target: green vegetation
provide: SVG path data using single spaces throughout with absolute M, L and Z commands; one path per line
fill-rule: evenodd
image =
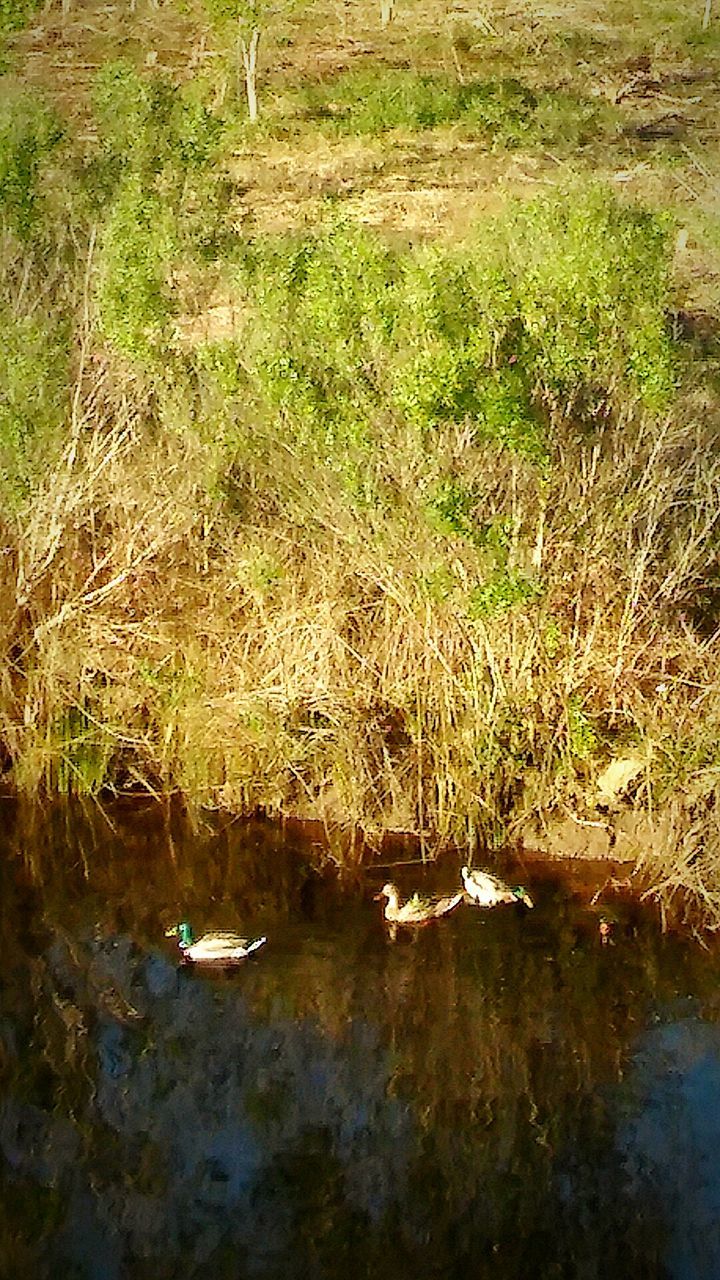
M 0 39 L 7 34 L 23 28 L 29 20 L 37 6 L 34 0 L 0 0 Z
M 4 509 L 9 510 L 30 497 L 34 487 L 45 474 L 49 458 L 61 449 L 69 407 L 69 362 L 67 325 L 36 313 L 14 314 L 9 307 L 1 307 L 0 314 L 3 342 L 0 352 L 0 383 L 4 391 L 0 403 L 0 489 Z
M 203 0 L 204 6 L 211 20 L 219 31 L 220 37 L 232 50 L 237 92 L 237 98 L 241 97 L 243 84 L 249 119 L 253 124 L 258 118 L 259 110 L 257 81 L 258 75 L 258 54 L 261 37 L 274 25 L 284 8 L 290 8 L 290 0 L 251 0 Z
M 514 838 L 531 816 L 571 813 L 598 827 L 595 781 L 612 757 L 630 751 L 649 761 L 642 787 L 617 802 L 653 815 L 683 785 L 668 837 L 647 853 L 671 884 L 674 846 L 693 831 L 692 890 L 712 907 L 714 842 L 707 820 L 720 696 L 710 656 L 717 632 L 719 318 L 717 211 L 710 157 L 666 132 L 646 141 L 636 112 L 650 91 L 643 70 L 611 63 L 617 48 L 548 33 L 546 53 L 521 26 L 482 38 L 397 19 L 381 37 L 374 5 L 365 16 L 389 52 L 318 72 L 314 25 L 301 9 L 265 12 L 267 88 L 257 125 L 225 87 L 226 23 L 215 22 L 212 68 L 197 78 L 107 49 L 72 118 L 66 104 L 7 77 L 0 116 L 0 195 L 3 351 L 0 358 L 0 486 L 7 552 L 2 559 L 0 747 L 9 784 L 28 791 L 182 790 L 195 803 L 303 814 L 360 826 L 374 838 L 390 828 L 418 832 L 426 839 Z M 233 41 L 251 39 L 254 14 L 232 6 Z M 703 64 L 687 82 L 710 113 L 710 82 Z M 696 194 L 686 209 L 677 177 Z M 617 74 L 609 99 L 597 90 Z M 699 734 L 707 750 L 685 748 Z
M 7 225 L 23 238 L 27 238 L 35 227 L 40 216 L 40 204 L 39 179 L 46 161 L 60 140 L 61 130 L 53 112 L 41 101 L 30 93 L 9 91 L 0 104 L 0 209 Z
M 187 85 L 179 89 L 165 76 L 141 77 L 126 60 L 116 60 L 104 65 L 95 78 L 92 97 L 94 112 L 99 128 L 99 156 L 94 158 L 95 166 L 117 179 L 130 172 L 149 182 L 162 177 L 174 192 L 194 173 L 207 167 L 214 159 L 221 128 L 218 118 L 210 112 L 202 96 L 203 86 Z
M 165 207 L 157 196 L 147 191 L 138 175 L 132 175 L 122 185 L 105 222 L 100 243 L 101 278 L 97 299 L 99 321 L 104 333 L 117 350 L 127 355 L 147 358 L 168 337 L 171 309 L 166 282 L 174 242 Z
M 294 117 L 317 124 L 332 133 L 374 135 L 393 129 L 419 130 L 454 124 L 485 139 L 492 147 L 513 149 L 523 146 L 547 145 L 568 148 L 581 146 L 599 133 L 613 130 L 613 111 L 561 91 L 535 91 L 517 79 L 471 80 L 462 84 L 447 74 L 424 75 L 407 69 L 368 68 L 346 72 L 329 83 L 309 84 L 287 100 L 277 122 L 290 122 Z

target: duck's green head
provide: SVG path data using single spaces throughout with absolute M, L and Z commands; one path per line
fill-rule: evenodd
M 194 940 L 194 934 L 191 926 L 188 921 L 183 921 L 165 931 L 167 937 L 178 937 L 180 949 L 185 949 L 191 946 Z
M 529 894 L 523 886 L 519 885 L 514 887 L 512 891 L 514 896 L 518 902 L 522 902 L 526 907 L 532 909 L 534 904 Z

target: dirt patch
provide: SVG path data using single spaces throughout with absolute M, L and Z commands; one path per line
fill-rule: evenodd
M 197 315 L 180 316 L 176 318 L 176 336 L 180 345 L 191 347 L 214 342 L 230 341 L 239 335 L 242 329 L 243 312 L 240 307 L 229 302 L 211 306 Z
M 603 815 L 600 811 L 592 818 L 569 814 L 544 821 L 534 820 L 525 825 L 520 834 L 521 846 L 546 858 L 597 861 L 613 861 L 619 864 L 636 863 L 640 860 L 659 856 L 668 844 L 670 825 L 668 819 L 660 815 L 651 818 L 646 813 L 627 810 L 623 812 Z

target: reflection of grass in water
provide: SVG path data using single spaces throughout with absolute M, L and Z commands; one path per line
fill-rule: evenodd
M 243 1107 L 249 1118 L 261 1131 L 268 1125 L 273 1127 L 281 1125 L 289 1103 L 287 1083 L 277 1079 L 270 1079 L 263 1085 L 248 1089 L 243 1096 Z
M 337 1155 L 333 1131 L 328 1127 L 307 1130 L 290 1146 L 277 1155 L 262 1178 L 257 1193 L 271 1216 L 285 1222 L 294 1238 L 289 1250 L 281 1247 L 273 1262 L 284 1275 L 289 1265 L 294 1275 L 329 1275 L 352 1274 L 359 1260 L 367 1253 L 367 1217 L 358 1209 L 353 1209 L 347 1198 L 347 1171 Z M 269 1248 L 272 1256 L 272 1241 Z
M 532 1272 L 549 1276 L 565 1250 L 574 1251 L 571 1223 L 579 1205 L 557 1202 L 557 1164 L 567 1162 L 568 1185 L 581 1203 L 602 1185 L 608 1197 L 605 1219 L 587 1250 L 619 1248 L 612 1235 L 636 1231 L 612 1198 L 612 1120 L 597 1086 L 616 1081 L 624 1050 L 634 1032 L 634 1011 L 628 1008 L 626 1021 L 617 1014 L 648 990 L 647 958 L 639 947 L 629 964 L 608 965 L 597 947 L 577 947 L 572 914 L 563 915 L 546 937 L 527 947 L 527 933 L 508 912 L 482 926 L 481 947 L 467 925 L 458 950 L 433 942 L 400 984 L 402 1003 L 394 1007 L 394 1043 L 402 1043 L 399 1088 L 404 1098 L 423 1098 L 423 1158 L 415 1168 L 409 1194 L 412 1233 L 428 1238 L 429 1257 L 439 1263 L 445 1249 L 493 1250 L 502 1274 L 519 1274 L 528 1261 L 528 1240 L 543 1241 L 544 1255 Z M 425 1160 L 443 1168 L 443 1180 L 434 1185 L 425 1179 Z M 657 1239 L 644 1239 L 641 1229 L 634 1240 L 640 1252 L 656 1250 Z M 583 1135 L 582 1165 L 573 1166 L 572 1151 L 579 1132 Z
M 67 1208 L 61 1187 L 41 1186 L 25 1180 L 20 1182 L 4 1177 L 0 1199 L 0 1261 L 6 1276 L 40 1276 L 43 1241 L 51 1234 L 61 1229 Z
M 489 1257 L 509 1275 L 521 1274 L 531 1250 L 543 1247 L 533 1274 L 550 1279 L 578 1259 L 655 1260 L 661 1228 L 650 1241 L 622 1198 L 612 1151 L 613 1094 L 607 1090 L 623 1078 L 628 1052 L 649 1011 L 686 990 L 714 994 L 717 973 L 700 952 L 675 946 L 639 917 L 636 937 L 602 949 L 594 936 L 594 922 L 566 900 L 560 879 L 541 887 L 534 915 L 462 909 L 455 918 L 402 943 L 389 945 L 373 908 L 345 911 L 337 903 L 319 958 L 315 926 L 302 938 L 299 895 L 288 900 L 294 947 L 274 966 L 271 953 L 226 984 L 184 974 L 181 990 L 153 996 L 146 983 L 146 947 L 99 946 L 81 925 L 61 963 L 65 990 L 73 989 L 89 1031 L 84 1049 L 61 1034 L 51 1056 L 56 1085 L 51 1098 L 31 1064 L 37 1047 L 38 1005 L 19 969 L 11 971 L 13 1020 L 27 1016 L 27 1032 L 14 1039 L 24 1057 L 10 1068 L 31 1083 L 23 1097 L 41 1110 L 69 1104 L 83 1135 L 80 1169 L 89 1169 L 98 1193 L 122 1207 L 126 1256 L 133 1257 L 143 1237 L 136 1196 L 149 1197 L 163 1229 L 165 1257 L 181 1247 L 172 1222 L 193 1222 L 198 1244 L 206 1240 L 204 1210 L 238 1194 L 230 1230 L 241 1230 L 247 1257 L 267 1248 L 267 1215 L 280 1215 L 270 1248 L 275 1274 L 299 1275 L 314 1257 L 316 1274 L 338 1275 L 350 1255 L 381 1277 L 422 1265 L 425 1275 L 468 1256 Z M 198 900 L 243 894 L 246 911 L 253 911 L 252 886 L 275 833 L 260 825 L 245 856 L 239 839 L 228 842 L 225 887 L 212 857 L 197 859 L 178 829 L 174 858 L 157 882 L 162 901 L 186 891 L 190 875 Z M 148 882 L 132 876 L 127 859 L 105 856 L 88 864 L 81 917 L 101 903 L 115 903 L 133 933 L 133 921 L 147 919 Z M 45 829 L 46 873 L 38 882 L 37 919 L 71 919 L 75 902 L 71 828 L 57 831 L 58 854 L 53 874 Z M 125 956 L 116 980 L 145 1017 L 141 1036 L 95 1004 L 105 971 Z M 26 918 L 8 898 L 0 918 L 0 944 L 7 955 L 27 953 Z M 75 1174 L 59 1146 L 61 1203 Z M 111 1027 L 119 1050 L 112 1062 L 95 1051 Z M 38 1234 L 55 1232 L 57 1218 L 43 1205 Z M 278 877 L 283 881 L 294 858 L 278 853 Z M 121 844 L 143 832 L 132 822 L 124 828 Z M 278 921 L 274 937 L 282 951 L 283 927 Z M 99 1096 L 105 1124 L 96 1122 Z

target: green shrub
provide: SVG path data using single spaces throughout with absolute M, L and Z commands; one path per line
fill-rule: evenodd
M 494 278 L 498 265 L 514 288 L 517 324 L 514 352 L 519 366 L 548 396 L 568 400 L 581 392 L 595 391 L 594 401 L 606 400 L 621 387 L 632 392 L 651 409 L 660 409 L 667 403 L 676 383 L 672 342 L 665 318 L 669 300 L 668 265 L 668 219 L 641 208 L 622 204 L 599 187 L 551 201 L 539 200 L 509 209 L 502 219 L 481 230 L 474 248 L 473 261 L 482 264 L 474 286 L 482 289 L 488 261 Z
M 311 118 L 331 120 L 336 129 L 362 134 L 373 134 L 396 127 L 425 128 L 457 120 L 462 110 L 459 86 L 447 77 L 425 76 L 410 71 L 386 69 L 344 73 L 331 83 L 305 87 L 303 93 L 305 112 Z
M 532 603 L 540 598 L 543 588 L 539 581 L 515 570 L 506 569 L 496 571 L 487 581 L 473 590 L 468 601 L 468 616 L 474 620 L 481 620 L 504 613 L 516 605 Z
M 249 246 L 239 275 L 242 286 L 247 292 L 249 305 L 245 352 L 256 394 L 269 410 L 289 426 L 295 450 L 301 448 L 343 477 L 355 493 L 370 492 L 360 473 L 367 465 L 373 431 L 369 424 L 377 411 L 394 321 L 393 279 L 397 269 L 396 256 L 377 239 L 353 229 L 338 227 L 313 237 L 283 241 L 261 240 Z
M 69 355 L 67 326 L 46 315 L 17 315 L 10 306 L 0 307 L 0 323 L 3 339 L 0 349 L 0 484 L 4 509 L 17 507 L 27 496 L 40 470 L 46 468 L 63 444 L 63 425 L 69 406 Z
M 385 350 L 393 328 L 396 312 L 395 283 L 401 268 L 397 255 L 377 238 L 354 227 L 340 223 L 311 236 L 259 240 L 247 246 L 239 280 L 263 316 L 257 346 L 266 351 L 268 332 L 276 343 L 301 343 L 303 349 L 317 358 L 318 368 L 334 364 L 354 375 Z M 322 350 L 314 350 L 318 342 L 322 343 Z
M 92 104 L 102 148 L 115 157 L 121 166 L 131 164 L 137 168 L 158 167 L 159 152 L 167 154 L 167 141 L 157 136 L 157 96 L 152 78 L 141 77 L 129 62 L 119 59 L 104 64 L 96 74 L 92 89 Z
M 213 398 L 222 402 L 235 398 L 245 390 L 247 380 L 244 372 L 242 360 L 242 351 L 233 340 L 207 342 L 197 349 L 195 361 L 197 371 L 201 374 L 204 384 L 212 389 Z
M 598 737 L 590 718 L 576 697 L 570 697 L 567 708 L 567 721 L 568 747 L 572 756 L 579 760 L 589 759 L 596 752 L 598 745 Z
M 477 497 L 474 491 L 455 478 L 445 477 L 433 488 L 426 500 L 426 511 L 430 524 L 445 534 L 455 534 L 469 539 L 473 539 L 475 522 L 474 515 Z
M 482 387 L 478 396 L 477 427 L 478 438 L 498 443 L 512 451 L 544 467 L 548 464 L 549 458 L 546 430 L 541 417 L 531 403 L 530 386 L 526 374 L 518 368 L 494 370 L 484 378 Z
M 105 164 L 118 175 L 130 170 L 143 175 L 146 181 L 166 168 L 179 177 L 207 166 L 213 158 L 222 132 L 221 122 L 206 107 L 202 99 L 203 86 L 192 84 L 179 88 L 163 75 L 140 76 L 130 63 L 122 59 L 105 64 L 96 75 L 93 88 L 93 106 L 99 129 L 101 156 Z
M 171 216 L 159 197 L 145 189 L 141 178 L 133 174 L 124 181 L 101 233 L 98 260 L 97 304 L 101 326 L 107 338 L 122 354 L 145 362 L 150 361 L 169 336 L 172 311 L 168 279 L 171 256 L 175 245 Z
M 475 421 L 477 439 L 496 442 L 537 462 L 547 462 L 547 448 L 543 424 L 531 404 L 527 379 L 519 372 L 488 369 L 473 343 L 454 348 L 449 343 L 427 348 L 399 369 L 393 392 L 394 403 L 409 418 L 426 430 L 446 422 L 458 422 L 470 417 Z
M 205 87 L 200 83 L 178 88 L 163 76 L 142 77 L 122 59 L 105 65 L 96 77 L 93 96 L 99 127 L 99 146 L 85 170 L 85 186 L 96 215 L 103 216 L 99 255 L 98 310 L 105 335 L 123 354 L 147 363 L 169 337 L 172 308 L 168 279 L 172 255 L 207 260 L 228 249 L 235 236 L 225 223 L 231 184 L 214 164 L 223 126 L 204 104 Z
M 474 356 L 474 351 L 465 344 L 457 346 L 446 340 L 432 343 L 428 340 L 420 351 L 398 369 L 393 390 L 393 400 L 399 410 L 422 428 L 433 428 L 446 421 L 460 421 L 467 416 L 478 416 L 481 392 L 478 382 L 482 365 Z
M 85 160 L 83 190 L 92 220 L 104 216 L 115 198 L 126 199 L 129 179 L 134 178 L 149 197 L 156 196 L 175 223 L 175 235 L 186 256 L 207 259 L 227 251 L 236 237 L 228 231 L 226 214 L 232 186 L 216 163 L 222 134 L 222 124 L 205 106 L 206 85 L 202 82 L 177 87 L 164 75 L 141 76 L 124 59 L 107 63 L 96 76 L 93 89 L 93 103 L 99 134 L 97 146 Z
M 296 101 L 299 115 L 333 131 L 372 135 L 396 128 L 419 130 L 456 123 L 483 136 L 490 145 L 509 148 L 525 145 L 580 145 L 600 132 L 604 125 L 598 103 L 576 99 L 567 93 L 536 93 L 516 79 L 476 80 L 462 85 L 446 74 L 425 75 L 409 69 L 375 68 L 344 72 L 331 81 L 303 87 Z
M 544 485 L 551 464 L 555 415 L 586 414 L 589 431 L 606 420 L 595 411 L 637 399 L 654 411 L 666 405 L 674 387 L 673 347 L 664 321 L 667 303 L 667 228 L 657 216 L 620 204 L 605 192 L 591 191 L 509 208 L 502 218 L 482 225 L 465 245 L 407 249 L 391 247 L 373 234 L 339 221 L 311 235 L 259 239 L 247 245 L 237 270 L 238 312 L 246 317 L 240 339 L 245 400 L 266 438 L 284 439 L 295 454 L 344 477 L 354 491 L 362 468 L 369 480 L 363 492 L 395 491 L 394 457 L 423 494 L 412 499 L 435 528 L 476 541 L 473 485 L 466 483 L 460 459 L 449 480 L 437 466 L 440 443 L 456 423 L 476 460 L 486 444 L 522 458 Z M 480 610 L 524 587 L 503 578 L 478 594 L 474 607 Z
M 491 140 L 500 146 L 511 148 L 530 142 L 537 129 L 537 112 L 538 100 L 533 92 L 515 79 L 488 82 L 471 82 L 460 88 L 461 116 L 467 123 L 476 127 Z
M 36 0 L 0 0 L 0 37 L 13 31 L 22 29 L 39 6 Z
M 37 224 L 41 205 L 38 187 L 43 165 L 61 138 L 62 132 L 57 120 L 49 108 L 33 94 L 22 92 L 10 92 L 4 95 L 0 108 L 0 213 L 7 224 L 22 238 L 28 238 Z

